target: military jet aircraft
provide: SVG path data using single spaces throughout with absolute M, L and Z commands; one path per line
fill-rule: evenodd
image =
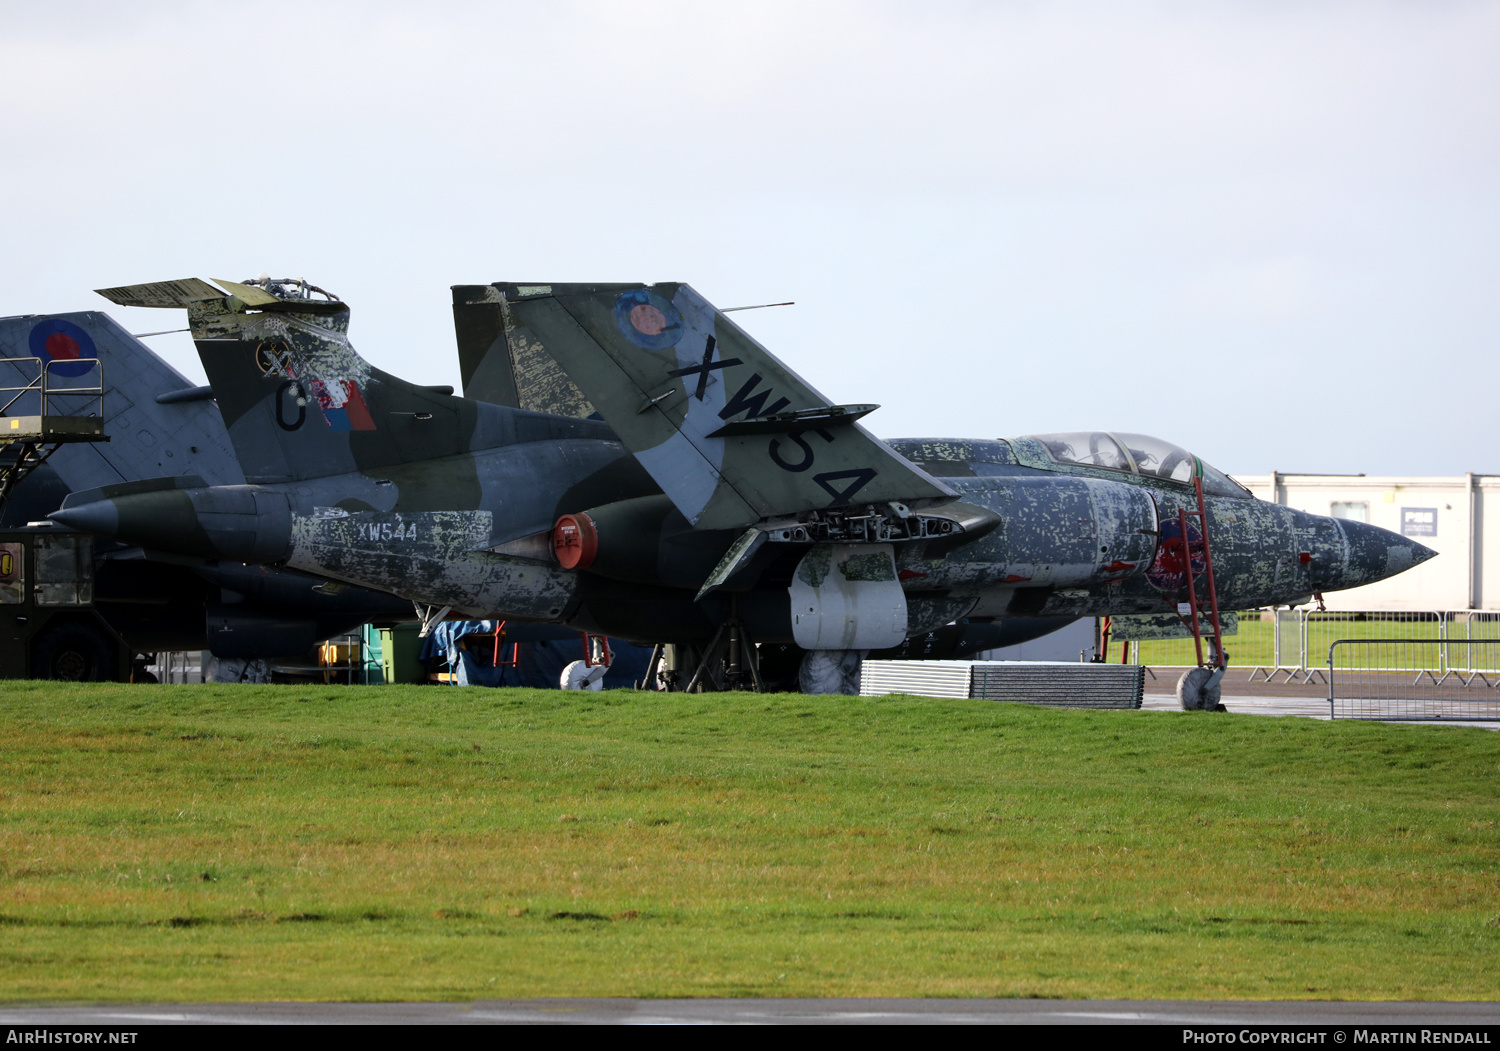
M 467 389 L 487 389 L 556 411 L 600 413 L 658 482 L 672 509 L 659 498 L 592 509 L 560 519 L 556 542 L 560 561 L 590 573 L 643 583 L 704 579 L 698 599 L 718 588 L 775 594 L 779 630 L 813 653 L 887 648 L 951 620 L 1051 619 L 1178 610 L 1186 596 L 1189 573 L 1200 583 L 1205 567 L 1181 540 L 1180 510 L 1197 511 L 1196 481 L 1203 488 L 1220 604 L 1226 610 L 1283 603 L 1380 580 L 1432 557 L 1430 549 L 1382 529 L 1269 504 L 1179 447 L 1148 436 L 1097 431 L 981 441 L 938 439 L 879 442 L 856 422 L 875 406 L 836 404 L 811 388 L 687 285 L 497 285 L 455 287 L 454 301 Z M 665 564 L 686 523 L 695 537 L 718 533 L 725 557 L 706 577 Z M 656 532 L 656 566 L 639 555 L 640 535 Z
M 355 353 L 347 338 L 348 306 L 306 282 L 209 283 L 191 279 L 102 291 L 123 305 L 184 308 L 245 480 L 244 484 L 207 485 L 177 476 L 71 497 L 53 520 L 156 550 L 228 563 L 279 564 L 349 583 L 368 582 L 422 604 L 430 622 L 448 611 L 479 617 L 564 622 L 578 613 L 577 575 L 556 565 L 547 540 L 559 510 L 654 493 L 655 485 L 602 422 L 510 410 L 450 396 L 451 388 L 414 385 L 375 369 Z
M 110 442 L 63 444 L 18 483 L 0 506 L 0 526 L 18 527 L 47 518 L 71 494 L 175 474 L 198 486 L 243 484 L 244 478 L 209 388 L 195 386 L 110 317 L 92 310 L 68 313 L 0 318 L 0 386 L 19 392 L 46 367 L 51 376 L 103 379 L 101 402 L 73 400 L 64 409 L 82 413 L 102 412 Z M 318 642 L 368 622 L 410 619 L 410 607 L 386 592 L 343 586 L 278 567 L 146 559 L 139 547 L 95 545 L 92 606 L 137 653 L 209 649 L 223 663 L 302 656 Z M 66 621 L 70 637 L 87 651 L 74 664 L 91 677 L 107 677 L 122 670 L 111 668 L 109 639 L 94 638 L 96 623 L 84 616 Z M 12 404 L 7 411 L 21 415 L 25 404 Z
M 222 559 L 280 564 L 410 597 L 433 619 L 446 612 L 550 620 L 641 642 L 672 641 L 707 650 L 724 632 L 805 650 L 803 685 L 825 692 L 850 685 L 837 671 L 863 652 L 891 647 L 962 618 L 1069 617 L 1174 611 L 1200 567 L 1170 543 L 1173 521 L 1203 483 L 1221 607 L 1241 608 L 1284 603 L 1385 578 L 1433 555 L 1423 546 L 1378 528 L 1265 503 L 1179 448 L 1142 436 L 1100 432 L 991 441 L 931 440 L 882 443 L 858 423 L 875 405 L 838 405 L 816 391 L 686 284 L 463 286 L 454 293 L 498 318 L 493 343 L 504 352 L 487 367 L 571 385 L 572 416 L 477 402 L 407 383 L 368 365 L 348 343 L 348 306 L 302 281 L 208 282 L 189 280 L 102 290 L 115 303 L 183 307 L 247 480 L 243 486 L 198 487 L 175 481 L 70 503 L 53 518 L 103 536 Z

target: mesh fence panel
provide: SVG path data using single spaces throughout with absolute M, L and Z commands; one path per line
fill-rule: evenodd
M 1389 667 L 1391 672 L 1428 671 L 1440 680 L 1458 678 L 1466 683 L 1476 674 L 1481 676 L 1480 685 L 1500 678 L 1500 647 L 1467 644 L 1500 640 L 1500 611 L 1327 611 L 1283 609 L 1239 612 L 1237 634 L 1225 638 L 1232 674 L 1283 682 L 1326 682 L 1332 644 L 1342 641 L 1387 641 L 1425 644 L 1397 653 L 1387 650 L 1354 651 L 1344 647 L 1332 653 L 1333 668 L 1364 672 L 1378 670 L 1367 661 L 1385 656 L 1400 662 Z M 1188 638 L 1111 645 L 1111 664 L 1124 660 L 1156 668 L 1190 667 L 1198 663 L 1193 641 Z
M 1500 720 L 1500 676 L 1491 671 L 1500 659 L 1500 639 L 1405 638 L 1336 639 L 1329 644 L 1327 667 L 1330 713 L 1335 718 Z

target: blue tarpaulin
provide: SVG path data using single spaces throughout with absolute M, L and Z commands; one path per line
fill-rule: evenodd
M 445 663 L 461 686 L 519 686 L 557 689 L 563 668 L 584 656 L 582 635 L 569 633 L 571 637 L 500 643 L 500 661 L 510 660 L 515 646 L 515 666 L 491 666 L 494 644 L 490 641 L 500 621 L 444 621 L 434 626 L 423 642 L 420 659 L 430 664 Z M 613 660 L 602 682 L 605 689 L 630 688 L 645 675 L 650 649 L 610 638 L 609 644 Z M 461 640 L 472 636 L 470 649 L 460 645 Z M 523 629 L 517 634 L 536 634 Z

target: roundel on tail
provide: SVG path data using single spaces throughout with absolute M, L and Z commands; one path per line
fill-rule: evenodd
M 80 327 L 63 319 L 52 318 L 39 321 L 32 329 L 29 336 L 29 348 L 32 355 L 44 362 L 44 368 L 51 363 L 50 375 L 75 377 L 85 375 L 92 368 L 92 364 L 78 359 L 97 358 L 97 349 L 90 335 Z
M 637 345 L 649 350 L 664 350 L 675 346 L 683 336 L 683 321 L 680 313 L 672 303 L 647 289 L 633 289 L 618 296 L 613 309 L 613 315 L 616 325 L 624 336 Z

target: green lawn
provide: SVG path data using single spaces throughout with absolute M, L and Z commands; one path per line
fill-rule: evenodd
M 1500 994 L 1500 734 L 1465 729 L 1183 713 L 1058 711 L 976 701 L 491 690 L 422 687 L 90 686 L 17 683 L 0 694 L 0 995 L 10 999 L 430 999 L 554 995 L 846 995 L 1490 999 Z

